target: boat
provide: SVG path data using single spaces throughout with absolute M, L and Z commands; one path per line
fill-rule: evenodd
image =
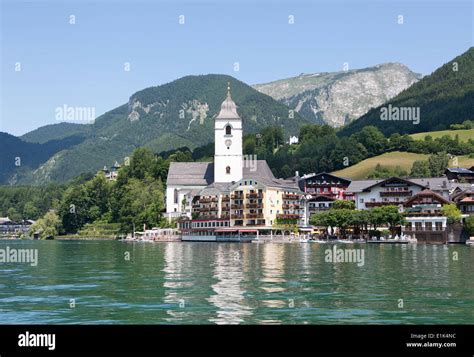
M 468 240 L 466 240 L 466 244 L 472 246 L 474 246 L 474 237 L 470 237 L 470 239 Z
M 326 244 L 327 242 L 326 240 L 314 239 L 313 240 L 309 240 L 309 243 L 313 243 Z

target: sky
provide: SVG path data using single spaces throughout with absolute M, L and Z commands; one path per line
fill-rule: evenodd
M 473 45 L 473 1 L 298 1 L 290 0 L 232 1 L 228 0 L 160 1 L 35 1 L 1 0 L 1 24 L 0 130 L 18 136 L 44 125 L 58 123 L 57 107 L 94 108 L 96 117 L 127 102 L 131 95 L 141 89 L 166 83 L 186 75 L 215 73 L 228 74 L 249 84 L 257 84 L 307 73 L 338 71 L 347 63 L 350 69 L 363 68 L 386 62 L 401 62 L 415 72 L 427 75 Z

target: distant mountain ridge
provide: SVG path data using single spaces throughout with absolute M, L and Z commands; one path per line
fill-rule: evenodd
M 296 77 L 279 80 L 268 83 L 253 85 L 256 89 L 293 108 L 304 117 L 314 123 L 323 124 L 328 124 L 334 127 L 339 127 L 345 125 L 361 116 L 371 109 L 387 101 L 419 80 L 422 76 L 413 72 L 401 63 L 386 63 L 367 68 L 336 72 L 329 72 L 309 74 L 302 74 Z
M 45 143 L 52 140 L 59 140 L 71 136 L 75 135 L 80 136 L 87 136 L 91 127 L 91 125 L 78 124 L 78 123 L 61 122 L 61 123 L 46 125 L 29 132 L 19 137 L 22 140 L 33 143 Z
M 72 147 L 81 143 L 85 139 L 81 137 L 73 135 L 56 140 L 51 140 L 46 143 L 32 143 L 26 142 L 17 137 L 6 133 L 0 132 L 0 184 L 16 184 L 23 176 L 28 174 L 57 153 L 61 151 Z
M 243 127 L 245 134 L 257 132 L 268 126 L 282 126 L 287 137 L 298 133 L 300 126 L 310 123 L 297 113 L 290 114 L 288 107 L 231 76 L 210 74 L 212 75 L 187 76 L 163 85 L 144 89 L 133 94 L 127 103 L 112 110 L 97 118 L 93 124 L 75 124 L 63 123 L 45 126 L 24 135 L 21 139 L 37 143 L 49 143 L 50 139 L 61 140 L 72 137 L 76 138 L 78 144 L 57 150 L 39 166 L 34 163 L 33 170 L 17 171 L 15 182 L 27 184 L 41 184 L 53 181 L 63 182 L 84 172 L 94 172 L 117 161 L 121 162 L 138 147 L 145 146 L 159 152 L 185 146 L 191 149 L 212 142 L 214 137 L 214 119 L 226 95 L 228 82 L 230 82 L 233 100 L 238 104 L 238 111 L 243 120 Z M 10 150 L 14 156 L 16 149 L 11 146 Z M 23 145 L 21 140 L 16 147 Z M 2 182 L 9 181 L 5 177 Z
M 445 130 L 452 124 L 474 119 L 474 47 L 470 47 L 465 53 L 458 56 L 408 88 L 387 102 L 371 110 L 360 118 L 341 130 L 340 135 L 349 135 L 360 130 L 365 126 L 370 125 L 378 127 L 384 134 L 389 135 L 393 133 L 408 134 L 419 132 Z M 395 108 L 419 108 L 420 116 L 419 124 L 405 121 L 395 121 L 381 120 L 381 109 L 390 107 Z

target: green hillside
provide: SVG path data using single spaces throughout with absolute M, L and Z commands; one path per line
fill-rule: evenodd
M 45 143 L 34 143 L 26 142 L 12 135 L 6 133 L 0 132 L 0 184 L 15 184 L 22 176 L 27 175 L 44 162 L 57 153 L 79 144 L 83 141 L 83 138 L 75 135 L 56 140 L 52 140 Z
M 430 75 L 425 77 L 383 105 L 373 109 L 341 130 L 339 134 L 343 136 L 353 134 L 368 125 L 376 126 L 386 135 L 394 133 L 412 133 L 443 130 L 448 129 L 451 124 L 460 123 L 466 120 L 473 119 L 474 97 L 474 47 L 439 68 Z M 381 120 L 381 108 L 387 108 L 388 105 L 399 108 L 404 107 L 415 108 L 420 107 L 420 120 L 418 125 L 410 121 L 395 121 Z
M 365 179 L 373 172 L 378 164 L 391 169 L 395 169 L 397 166 L 409 173 L 414 161 L 423 160 L 427 160 L 430 155 L 395 151 L 387 153 L 363 160 L 355 165 L 334 172 L 332 173 L 338 176 L 354 179 Z M 467 156 L 458 156 L 459 167 L 470 167 L 474 165 L 474 158 L 470 158 Z
M 466 142 L 470 139 L 474 139 L 474 129 L 467 129 L 463 130 L 446 130 L 429 132 L 425 132 L 413 134 L 409 135 L 415 140 L 423 140 L 427 136 L 431 136 L 433 139 L 440 138 L 447 135 L 454 139 L 458 135 L 460 142 Z
M 27 133 L 19 138 L 25 141 L 35 143 L 45 143 L 52 140 L 59 140 L 68 137 L 72 136 L 85 137 L 89 132 L 92 126 L 88 125 L 73 123 L 63 122 L 61 123 L 53 124 L 44 126 Z

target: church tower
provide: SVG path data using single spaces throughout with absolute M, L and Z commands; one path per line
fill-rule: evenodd
M 242 135 L 242 121 L 237 112 L 237 107 L 231 97 L 230 88 L 230 83 L 228 83 L 227 93 L 227 97 L 221 105 L 220 111 L 215 120 L 215 147 L 214 170 L 214 182 L 223 183 L 241 180 L 243 176 Z

